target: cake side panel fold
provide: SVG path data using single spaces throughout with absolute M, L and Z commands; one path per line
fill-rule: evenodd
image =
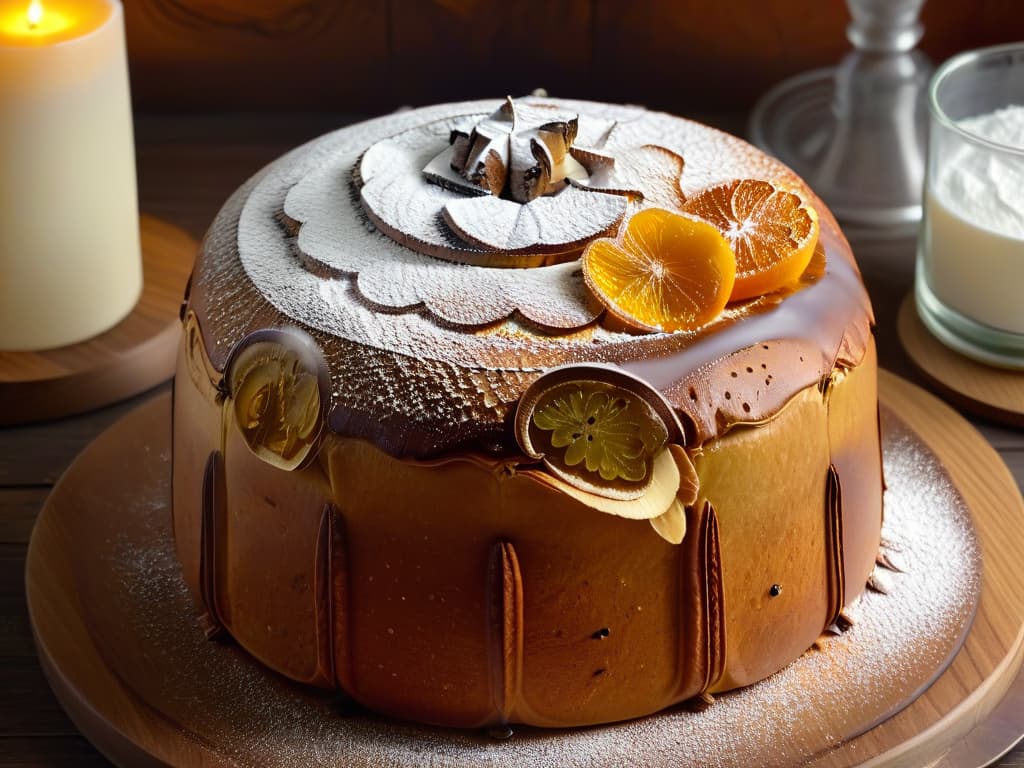
M 831 464 L 835 467 L 840 489 L 839 507 L 842 512 L 842 536 L 844 604 L 848 604 L 860 595 L 873 568 L 878 551 L 883 513 L 883 479 L 880 461 L 880 437 L 877 415 L 877 358 L 875 346 L 871 338 L 861 364 L 851 368 L 838 368 L 833 382 L 828 389 L 828 427 Z
M 199 620 L 205 634 L 211 639 L 221 635 L 224 629 L 219 606 L 221 600 L 218 594 L 220 579 L 219 565 L 222 555 L 218 550 L 224 534 L 223 518 L 225 485 L 223 470 L 223 459 L 220 451 L 214 451 L 209 456 L 203 478 L 202 509 L 202 519 L 200 531 L 200 582 L 201 602 L 205 610 Z
M 708 660 L 706 682 L 701 692 L 707 691 L 717 685 L 725 671 L 727 661 L 726 656 L 727 650 L 725 598 L 723 591 L 722 572 L 723 567 L 718 518 L 714 508 L 710 502 L 706 502 L 703 510 L 706 521 L 706 535 L 703 549 L 706 566 Z
M 503 723 L 511 722 L 517 701 L 520 695 L 523 652 L 523 588 L 517 555 L 513 544 L 504 540 L 493 545 L 488 571 L 490 590 L 488 610 L 488 620 L 491 626 L 492 638 L 490 649 L 492 680 L 492 695 L 495 709 Z
M 325 507 L 328 518 L 330 540 L 329 545 L 329 556 L 332 662 L 336 683 L 342 691 L 352 697 L 357 698 L 352 670 L 353 665 L 351 643 L 354 622 L 351 609 L 351 578 L 349 549 L 344 516 L 335 504 L 330 504 Z
M 324 592 L 317 584 L 324 578 L 326 543 L 323 527 L 325 506 L 330 502 L 330 491 L 319 465 L 315 463 L 302 470 L 284 471 L 258 458 L 249 448 L 234 421 L 234 408 L 225 407 L 224 477 L 227 486 L 224 534 L 221 543 L 219 594 L 222 600 L 221 618 L 237 642 L 263 663 L 295 680 L 320 686 L 334 686 L 334 678 L 325 676 L 322 621 Z
M 314 593 L 316 624 L 316 660 L 315 671 L 311 683 L 323 687 L 335 687 L 336 677 L 334 647 L 334 633 L 335 629 L 333 577 L 334 557 L 334 520 L 337 513 L 332 504 L 326 504 L 323 509 L 321 520 L 316 542 L 316 558 L 314 566 Z
M 837 620 L 845 602 L 845 572 L 843 546 L 843 524 L 842 485 L 835 464 L 830 464 L 826 480 L 825 512 L 826 516 L 826 540 L 828 600 L 828 609 L 824 626 L 829 627 Z
M 500 705 L 492 696 L 495 677 L 491 665 L 495 643 L 505 646 L 504 580 L 514 572 L 505 552 L 494 568 L 494 542 L 508 539 L 510 532 L 498 527 L 498 505 L 493 473 L 468 462 L 422 463 L 397 461 L 366 442 L 328 436 L 324 441 L 320 461 L 329 479 L 333 506 L 337 508 L 334 543 L 335 651 L 338 682 L 359 704 L 397 717 L 444 726 L 475 727 L 501 722 Z M 502 592 L 500 617 L 496 624 L 487 619 L 499 581 Z
M 826 471 L 829 463 L 826 412 L 820 390 L 811 386 L 788 404 L 779 415 L 765 424 L 731 430 L 726 436 L 707 445 L 696 458 L 702 497 L 713 507 L 721 567 L 721 601 L 724 631 L 725 665 L 719 680 L 712 684 L 711 693 L 747 685 L 768 676 L 805 651 L 820 634 L 827 609 L 824 500 Z
M 220 407 L 217 403 L 216 381 L 219 377 L 208 363 L 195 316 L 186 316 L 182 339 L 179 347 L 173 393 L 172 430 L 172 525 L 176 549 L 185 582 L 197 603 L 202 599 L 201 570 L 204 488 L 210 454 L 221 449 Z

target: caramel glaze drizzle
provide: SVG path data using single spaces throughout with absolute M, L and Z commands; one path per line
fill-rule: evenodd
M 488 616 L 491 629 L 489 647 L 492 698 L 493 704 L 503 723 L 510 722 L 521 692 L 524 639 L 523 592 L 522 580 L 518 558 L 511 542 L 501 541 L 492 546 L 488 570 L 489 589 Z
M 825 515 L 827 586 L 827 600 L 828 610 L 825 627 L 830 627 L 837 621 L 845 603 L 845 571 L 843 547 L 843 520 L 841 482 L 835 464 L 830 464 L 826 480 L 825 497 Z
M 218 579 L 218 548 L 223 538 L 223 515 L 225 490 L 223 457 L 220 451 L 213 451 L 208 458 L 204 472 L 202 490 L 200 545 L 200 590 L 204 611 L 199 620 L 207 639 L 224 637 L 225 627 L 218 605 L 217 589 Z

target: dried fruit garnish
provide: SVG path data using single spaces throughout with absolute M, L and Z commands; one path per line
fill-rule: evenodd
M 736 263 L 728 242 L 714 226 L 698 218 L 657 208 L 647 208 L 633 215 L 626 223 L 620 240 L 599 239 L 592 242 L 581 257 L 586 284 L 612 315 L 628 325 L 639 330 L 672 332 L 694 330 L 716 318 L 724 308 L 733 288 Z
M 617 368 L 595 364 L 564 366 L 545 373 L 524 392 L 516 413 L 515 426 L 517 440 L 527 455 L 542 460 L 552 474 L 580 490 L 610 499 L 628 500 L 641 498 L 651 484 L 654 459 L 670 441 L 682 441 L 682 430 L 672 409 L 659 393 L 643 381 Z
M 249 449 L 263 460 L 282 469 L 291 470 L 302 464 L 318 439 L 323 424 L 320 373 L 305 350 L 292 348 L 276 341 L 256 340 L 242 346 L 229 362 L 230 407 L 237 425 Z
M 736 278 L 729 301 L 736 301 L 773 292 L 798 278 L 808 266 L 820 235 L 817 213 L 797 189 L 772 181 L 741 179 L 715 185 L 696 194 L 684 203 L 683 210 L 709 221 L 727 238 L 736 256 Z
M 551 432 L 550 441 L 554 448 L 565 448 L 564 461 L 567 466 L 574 467 L 582 463 L 588 472 L 597 472 L 606 482 L 621 478 L 633 482 L 643 481 L 648 471 L 645 460 L 646 438 L 655 439 L 661 435 L 629 408 L 632 398 L 626 395 L 570 385 L 565 385 L 543 405 L 537 407 L 533 415 L 533 424 L 542 430 Z

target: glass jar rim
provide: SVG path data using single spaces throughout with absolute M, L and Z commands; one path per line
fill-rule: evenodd
M 1024 146 L 1007 144 L 987 138 L 963 127 L 958 121 L 953 119 L 942 109 L 938 99 L 938 90 L 944 80 L 950 75 L 968 65 L 1013 53 L 1021 54 L 1021 65 L 1024 69 L 1024 43 L 1016 42 L 966 51 L 955 55 L 941 64 L 932 77 L 928 90 L 929 108 L 934 118 L 945 127 L 974 144 L 1018 156 L 1024 157 Z

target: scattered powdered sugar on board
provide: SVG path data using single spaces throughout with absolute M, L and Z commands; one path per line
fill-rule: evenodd
M 109 549 L 99 552 L 95 567 L 106 570 L 108 616 L 114 620 L 95 628 L 97 646 L 108 649 L 107 661 L 125 684 L 192 738 L 242 765 L 289 766 L 543 766 L 577 768 L 588 766 L 780 765 L 806 761 L 809 743 L 826 751 L 852 735 L 829 732 L 836 708 L 852 714 L 850 728 L 863 730 L 875 723 L 855 720 L 873 711 L 880 720 L 894 713 L 878 709 L 896 683 L 910 691 L 928 684 L 928 670 L 938 672 L 958 646 L 958 637 L 974 611 L 980 583 L 980 555 L 966 509 L 933 455 L 902 423 L 886 415 L 884 435 L 885 469 L 890 486 L 886 499 L 886 542 L 899 556 L 903 572 L 891 572 L 889 594 L 866 592 L 848 612 L 856 622 L 846 633 L 830 639 L 763 683 L 718 697 L 713 706 L 698 714 L 678 707 L 637 721 L 557 732 L 519 727 L 509 741 L 493 741 L 480 733 L 428 727 L 390 721 L 347 708 L 336 696 L 295 685 L 260 666 L 236 646 L 206 640 L 193 618 L 195 608 L 180 575 L 171 540 L 166 500 L 169 495 L 169 471 L 151 474 L 150 487 L 140 490 L 138 507 L 122 511 L 132 519 L 106 537 Z M 788 737 L 798 723 L 801 734 L 815 733 L 800 744 Z

